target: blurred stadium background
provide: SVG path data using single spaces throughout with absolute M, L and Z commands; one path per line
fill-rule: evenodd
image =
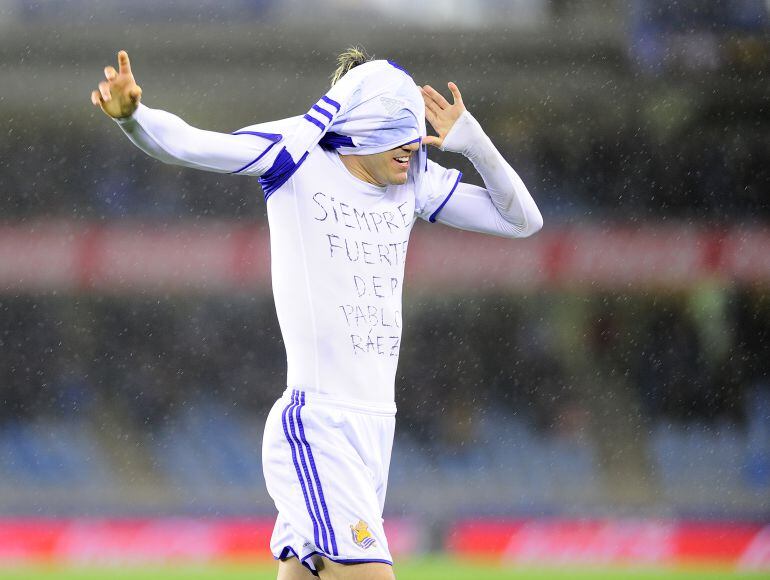
M 531 239 L 512 243 L 420 223 L 415 229 L 408 266 L 404 341 L 398 384 L 399 421 L 386 514 L 397 559 L 435 553 L 478 558 L 489 564 L 669 567 L 692 564 L 765 574 L 770 568 L 770 110 L 770 4 L 765 0 L 388 0 L 58 1 L 0 0 L 0 220 L 0 576 L 22 563 L 126 565 L 264 559 L 273 510 L 262 480 L 259 443 L 266 411 L 284 387 L 284 353 L 271 298 L 264 204 L 256 181 L 165 166 L 139 153 L 89 101 L 89 93 L 119 49 L 127 49 L 147 105 L 170 110 L 196 126 L 223 131 L 302 112 L 327 85 L 337 52 L 354 42 L 406 66 L 421 83 L 458 82 L 468 106 L 527 183 L 545 215 L 545 230 Z M 436 154 L 434 158 L 475 174 L 462 159 Z

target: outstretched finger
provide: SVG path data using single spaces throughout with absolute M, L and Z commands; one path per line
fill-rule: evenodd
M 453 97 L 454 104 L 461 104 L 463 103 L 461 94 L 456 84 L 450 81 L 448 83 L 448 87 Z
M 434 102 L 440 109 L 444 109 L 450 106 L 447 100 L 439 93 L 429 85 L 423 86 L 424 94 Z
M 423 97 L 425 105 L 426 113 L 431 112 L 434 116 L 438 115 L 441 110 L 437 104 L 435 104 L 433 100 L 423 91 Z
M 443 144 L 443 139 L 433 136 L 427 136 L 423 137 L 422 142 L 423 144 L 440 148 Z
M 101 81 L 98 85 L 98 87 L 102 100 L 106 102 L 111 100 L 111 96 L 109 83 L 106 81 Z
M 131 74 L 131 70 L 130 61 L 127 52 L 122 49 L 118 54 L 119 70 L 121 74 Z
M 114 80 L 117 76 L 117 72 L 114 67 L 110 66 L 106 66 L 104 70 L 105 78 L 109 81 Z
M 91 99 L 92 103 L 96 106 L 100 106 L 103 104 L 103 100 L 101 98 L 100 92 L 96 90 L 93 90 L 91 94 Z
M 435 129 L 435 127 L 437 120 L 437 115 L 432 111 L 426 108 L 425 113 L 426 118 L 430 125 Z
M 432 123 L 437 117 L 437 111 L 433 108 L 429 106 L 426 105 L 425 110 L 425 115 L 428 120 Z

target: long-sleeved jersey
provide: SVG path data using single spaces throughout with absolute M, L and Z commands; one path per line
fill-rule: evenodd
M 444 149 L 463 153 L 471 160 L 485 182 L 486 188 L 460 183 L 461 173 L 428 161 L 427 186 L 417 191 L 411 184 L 380 187 L 359 180 L 347 170 L 336 151 L 315 147 L 297 171 L 266 200 L 270 228 L 272 281 L 276 309 L 287 353 L 287 386 L 335 400 L 386 410 L 394 408 L 394 385 L 401 338 L 404 266 L 411 229 L 417 217 L 466 229 L 511 237 L 525 237 L 542 227 L 541 215 L 521 179 L 501 156 L 475 120 L 466 111 L 444 140 Z M 118 121 L 124 132 L 141 149 L 164 162 L 213 171 L 259 176 L 268 171 L 274 159 L 279 126 L 269 123 L 246 128 L 231 135 L 197 130 L 173 115 L 141 105 L 132 117 Z

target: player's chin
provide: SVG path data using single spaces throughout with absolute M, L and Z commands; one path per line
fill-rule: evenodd
M 395 173 L 391 174 L 389 181 L 390 185 L 403 185 L 407 183 L 408 175 L 408 171 L 400 171 Z

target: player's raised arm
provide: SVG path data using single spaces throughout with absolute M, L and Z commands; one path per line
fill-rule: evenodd
M 515 171 L 502 156 L 478 123 L 466 109 L 457 86 L 451 82 L 447 84 L 454 100 L 451 104 L 438 92 L 428 85 L 422 87 L 426 118 L 438 135 L 425 137 L 424 142 L 447 151 L 461 153 L 469 158 L 485 183 L 486 189 L 471 185 L 460 183 L 438 212 L 438 221 L 458 228 L 513 237 L 526 237 L 540 230 L 543 224 L 542 216 L 527 188 Z
M 232 134 L 213 132 L 194 128 L 175 115 L 160 110 L 152 109 L 140 103 L 142 90 L 134 79 L 128 54 L 121 50 L 118 54 L 119 70 L 109 65 L 104 70 L 105 78 L 91 94 L 92 103 L 117 122 L 131 141 L 149 155 L 167 163 L 216 172 L 250 175 L 260 175 L 267 170 L 272 162 L 271 150 L 277 149 L 274 145 L 281 139 L 281 135 L 251 131 L 243 131 Z

